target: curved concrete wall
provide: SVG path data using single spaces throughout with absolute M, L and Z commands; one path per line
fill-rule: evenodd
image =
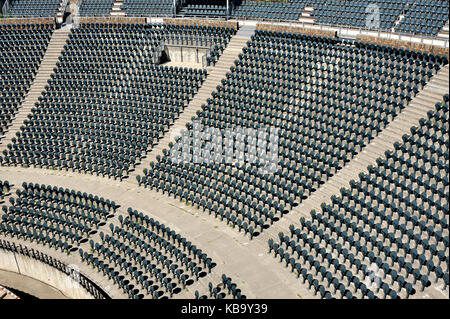
M 27 276 L 40 281 L 58 290 L 68 298 L 79 299 L 93 299 L 93 296 L 78 283 L 76 279 L 72 278 L 64 273 L 59 271 L 53 267 L 32 258 L 23 255 L 0 249 L 0 269 L 3 270 L 20 274 L 24 276 Z M 41 297 L 34 292 L 27 291 L 23 291 L 37 297 Z

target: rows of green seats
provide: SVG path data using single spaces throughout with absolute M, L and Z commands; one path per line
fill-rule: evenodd
M 449 281 L 449 178 L 449 95 L 445 94 L 443 101 L 437 103 L 434 111 L 429 111 L 426 118 L 420 119 L 420 125 L 411 127 L 410 132 L 402 137 L 402 143 L 394 142 L 394 151 L 386 151 L 384 158 L 377 159 L 377 165 L 368 167 L 368 173 L 361 173 L 358 181 L 350 180 L 350 187 L 340 189 L 341 196 L 331 196 L 331 204 L 322 204 L 320 212 L 311 211 L 311 220 L 301 218 L 299 224 L 291 225 L 289 234 L 280 233 L 278 239 L 269 239 L 269 250 L 297 275 L 316 294 L 323 298 L 408 298 L 433 285 L 435 289 L 447 290 Z
M 152 63 L 152 57 L 155 53 L 155 47 L 162 35 L 160 26 L 138 24 L 86 23 L 72 30 L 55 69 L 44 91 L 19 132 L 0 159 L 5 165 L 23 165 L 48 168 L 71 169 L 79 172 L 95 174 L 116 179 L 123 179 L 145 155 L 162 137 L 196 93 L 206 77 L 206 70 L 156 65 Z
M 223 132 L 231 128 L 236 134 L 236 142 L 244 136 L 245 147 L 249 147 L 252 138 L 245 137 L 239 130 L 278 128 L 277 170 L 273 173 L 261 172 L 259 168 L 274 164 L 270 155 L 264 156 L 258 154 L 258 160 L 252 163 L 248 157 L 242 165 L 236 165 L 240 160 L 235 152 L 233 161 L 222 160 L 227 158 L 224 146 L 220 151 L 222 156 L 219 161 L 206 162 L 190 160 L 174 161 L 172 149 L 186 138 L 194 139 L 194 125 L 190 122 L 185 131 L 175 144 L 147 168 L 137 178 L 140 185 L 158 190 L 184 200 L 223 220 L 253 238 L 282 217 L 316 190 L 364 148 L 409 102 L 441 67 L 448 63 L 447 57 L 350 40 L 257 30 L 222 83 L 194 119 L 205 128 L 214 128 Z M 193 146 L 189 151 L 191 160 L 196 156 Z M 270 137 L 267 133 L 266 140 L 270 143 Z
M 409 8 L 404 17 L 395 27 L 395 31 L 413 34 L 420 34 L 432 36 L 436 36 L 444 26 L 448 20 L 449 2 L 448 0 L 419 0 L 415 1 L 411 1 Z
M 298 0 L 276 1 L 238 0 L 233 2 L 233 16 L 240 19 L 263 20 L 298 21 L 302 18 L 302 13 L 306 7 L 313 8 L 310 14 L 315 24 L 321 24 L 366 29 L 379 30 L 389 32 L 393 31 L 412 34 L 435 36 L 440 32 L 448 19 L 448 12 L 449 4 L 448 0 L 369 0 L 326 0 Z
M 82 16 L 105 16 L 110 14 L 115 0 L 82 0 L 81 3 L 79 10 L 79 15 Z
M 56 16 L 58 10 L 62 0 L 11 0 L 9 2 L 10 6 L 8 11 L 8 15 L 14 17 L 31 17 L 29 16 L 38 17 L 52 17 Z
M 233 283 L 231 278 L 223 274 L 221 278 L 221 282 L 215 284 L 212 282 L 208 282 L 208 288 L 209 294 L 205 295 L 201 295 L 197 289 L 194 293 L 194 299 L 224 299 L 229 297 L 235 299 L 246 299 L 246 295 L 242 295 L 241 290 L 237 288 L 237 284 Z
M 154 299 L 171 297 L 175 294 L 179 294 L 195 281 L 201 280 L 217 265 L 201 249 L 165 225 L 138 211 L 128 207 L 126 216 L 119 215 L 120 226 L 111 223 L 109 226 L 111 234 L 100 232 L 98 241 L 90 240 L 90 251 L 79 250 L 80 258 L 86 263 L 96 269 L 111 280 L 131 299 L 140 299 L 148 296 Z M 237 293 L 236 286 L 233 290 Z
M 76 251 L 82 262 L 90 266 L 116 286 L 131 299 L 172 297 L 185 291 L 189 286 L 198 281 L 206 281 L 216 264 L 209 256 L 193 243 L 169 227 L 149 216 L 128 207 L 125 215 L 118 210 L 120 206 L 113 201 L 98 196 L 60 187 L 23 182 L 22 186 L 16 190 L 16 196 L 9 199 L 8 205 L 3 205 L 0 215 L 0 235 L 22 241 L 46 246 L 69 255 Z M 210 288 L 210 297 L 214 296 L 218 299 L 227 298 L 245 298 L 241 291 L 229 277 L 222 275 L 222 282 Z M 0 181 L 0 195 L 8 193 L 13 185 L 6 181 Z
M 89 194 L 54 186 L 29 183 L 24 182 L 21 188 L 16 191 L 17 197 L 11 197 L 8 205 L 3 205 L 0 227 L 1 234 L 25 241 L 29 241 L 45 245 L 68 254 L 90 237 L 93 233 L 113 215 L 117 208 L 115 202 Z
M 198 16 L 203 17 L 201 16 L 218 17 L 225 17 L 227 14 L 227 5 L 225 0 L 184 0 L 182 8 L 179 10 L 178 14 L 182 16 Z
M 46 50 L 55 26 L 48 24 L 2 24 L 0 27 L 0 138 L 4 135 L 19 110 L 20 106 L 26 95 L 36 75 Z
M 400 15 L 408 9 L 408 4 L 409 0 L 373 0 L 369 1 L 365 0 L 354 1 L 344 0 L 330 0 L 325 3 L 315 4 L 313 13 L 314 21 L 319 23 L 342 26 L 355 27 L 365 29 L 372 29 L 390 31 L 394 26 Z

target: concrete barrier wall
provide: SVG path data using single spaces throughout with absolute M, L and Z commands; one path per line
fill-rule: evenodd
M 55 18 L 49 17 L 45 18 L 6 18 L 0 19 L 0 25 L 5 24 L 40 24 L 42 23 L 55 24 Z
M 33 278 L 53 287 L 58 290 L 66 296 L 75 299 L 93 299 L 93 296 L 88 293 L 77 281 L 64 273 L 59 271 L 53 267 L 32 258 L 19 254 L 14 253 L 6 250 L 0 249 L 0 269 L 16 273 Z
M 211 26 L 226 27 L 235 28 L 237 31 L 239 28 L 239 23 L 236 21 L 224 21 L 216 20 L 200 19 L 178 18 L 164 18 L 163 21 L 164 24 L 194 25 Z
M 202 48 L 188 47 L 174 46 L 166 45 L 166 53 L 172 62 L 176 62 L 193 63 L 202 64 L 202 58 L 206 55 L 207 49 Z
M 18 273 L 20 273 L 16 262 L 13 253 L 5 250 L 0 249 L 0 269 Z
M 257 25 L 257 29 L 259 30 L 272 31 L 284 32 L 299 33 L 313 35 L 329 37 L 336 37 L 337 33 L 336 31 L 327 30 L 323 30 L 308 28 L 304 28 L 296 26 L 278 25 L 263 23 L 258 23 Z
M 406 41 L 394 39 L 390 39 L 361 34 L 357 35 L 356 39 L 361 41 L 374 43 L 382 45 L 388 45 L 400 48 L 404 48 L 413 49 L 418 51 L 429 52 L 449 56 L 449 49 L 444 47 L 436 46 L 428 44 L 415 42 L 411 41 Z

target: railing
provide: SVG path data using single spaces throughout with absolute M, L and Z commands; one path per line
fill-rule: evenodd
M 404 41 L 410 41 L 442 46 L 449 48 L 449 39 L 436 37 L 398 32 L 393 32 L 389 29 L 385 30 L 379 29 L 377 30 L 361 28 L 353 28 L 349 26 L 340 26 L 328 24 L 309 23 L 290 21 L 282 22 L 284 21 L 266 20 L 264 22 L 268 24 L 275 25 L 280 24 L 293 27 L 298 27 L 321 30 L 329 30 L 336 31 L 339 37 L 351 37 L 353 38 L 361 34 L 371 35 L 376 33 L 376 36 L 381 38 L 396 39 Z M 259 20 L 256 22 L 262 22 Z
M 340 26 L 335 26 L 328 24 L 314 24 L 314 26 L 318 26 L 321 30 L 325 28 L 337 29 L 338 36 L 342 36 L 366 34 L 372 34 L 376 33 L 377 38 L 378 37 L 391 39 L 406 40 L 423 43 L 429 42 L 433 45 L 441 45 L 440 42 L 444 43 L 444 47 L 449 48 L 449 39 L 442 38 L 429 36 L 418 34 L 413 34 L 401 32 L 393 32 L 389 29 L 377 29 L 377 30 L 365 28 L 355 28 Z
M 9 0 L 6 0 L 2 8 L 2 16 L 5 17 L 7 16 L 10 6 L 9 4 Z
M 34 249 L 4 240 L 0 240 L 0 249 L 2 249 L 23 255 L 40 261 L 54 268 L 79 281 L 79 284 L 87 291 L 96 299 L 109 299 L 109 296 L 105 293 L 94 283 L 86 277 L 80 273 L 76 272 L 76 270 L 68 266 L 62 262 L 54 258 Z

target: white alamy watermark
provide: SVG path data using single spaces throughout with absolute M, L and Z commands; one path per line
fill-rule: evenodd
M 71 14 L 70 18 L 72 23 L 75 28 L 79 27 L 80 21 L 80 8 L 79 4 L 81 4 L 81 2 L 76 2 L 78 3 L 70 3 L 69 6 Z
M 257 165 L 260 174 L 274 174 L 278 169 L 278 159 L 279 131 L 277 128 L 261 128 L 257 129 L 241 127 L 231 128 L 227 128 L 223 130 L 213 127 L 203 127 L 199 120 L 195 120 L 191 131 L 183 130 L 179 130 L 173 133 L 171 137 L 177 141 L 170 151 L 170 158 L 173 163 L 191 163 L 211 165 L 224 163 L 242 167 L 249 164 Z
M 382 278 L 380 274 L 380 270 L 378 266 L 372 262 L 367 269 L 367 272 L 365 278 L 365 284 L 368 289 L 372 289 L 377 290 L 380 288 L 382 282 Z
M 380 28 L 380 10 L 377 4 L 370 4 L 365 8 L 365 13 L 367 14 L 365 22 L 366 29 L 373 30 L 379 30 Z
M 66 266 L 66 274 L 67 272 L 66 282 L 65 286 L 70 289 L 72 289 L 77 290 L 82 288 L 80 284 L 81 277 L 80 272 L 80 270 L 78 266 L 74 264 L 70 264 Z

